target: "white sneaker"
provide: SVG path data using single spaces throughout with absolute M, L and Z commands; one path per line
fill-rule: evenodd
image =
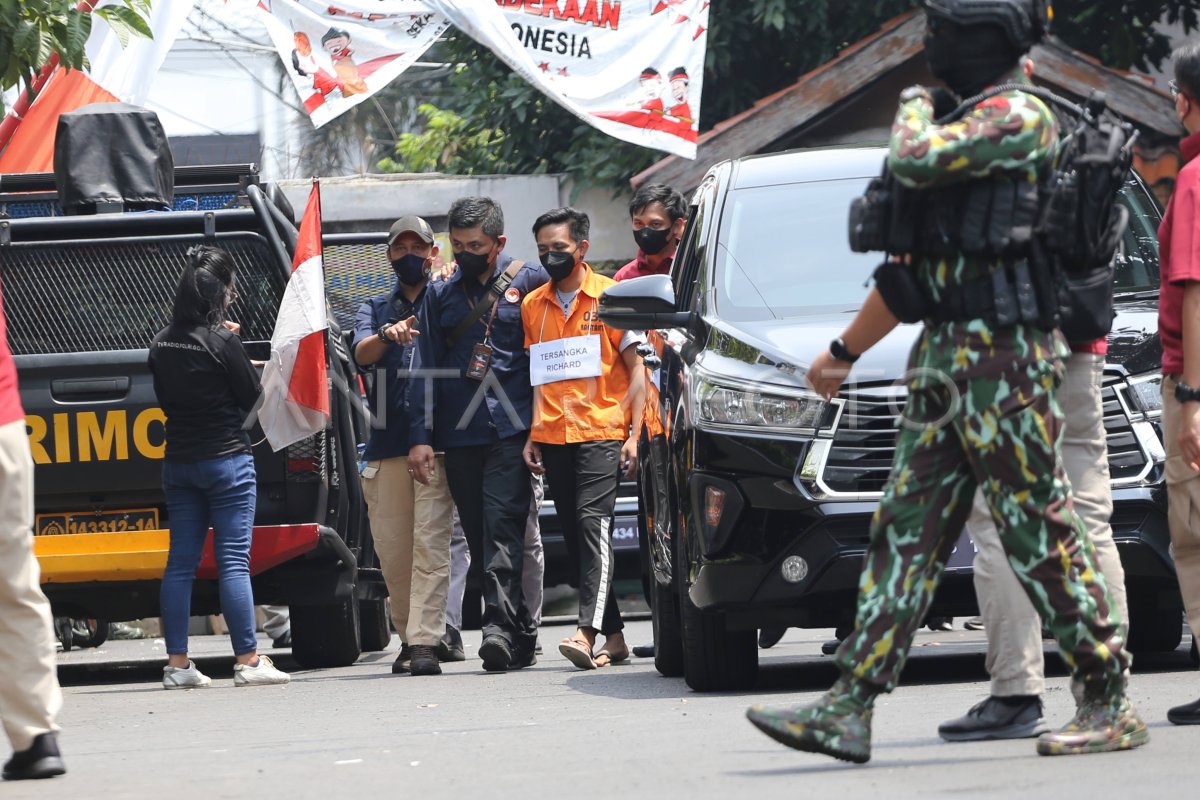
M 235 686 L 286 684 L 290 682 L 290 676 L 276 668 L 270 658 L 264 655 L 259 655 L 258 665 L 252 666 L 237 663 L 234 668 L 234 682 Z
M 164 666 L 162 682 L 164 689 L 183 689 L 208 687 L 212 679 L 200 672 L 194 662 L 189 661 L 187 668 L 177 668 L 169 666 Z

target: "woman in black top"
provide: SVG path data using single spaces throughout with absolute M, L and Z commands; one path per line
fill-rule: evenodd
M 160 603 L 168 660 L 162 683 L 168 689 L 208 686 L 211 682 L 188 658 L 187 647 L 192 586 L 209 527 L 213 528 L 221 604 L 236 658 L 234 685 L 286 683 L 290 677 L 274 668 L 269 658 L 257 654 L 253 598 L 248 568 L 256 502 L 256 477 L 247 420 L 260 394 L 259 378 L 238 337 L 239 326 L 226 320 L 226 310 L 235 299 L 233 262 L 223 249 L 198 245 L 188 251 L 188 259 L 175 293 L 171 325 L 159 332 L 150 345 L 149 360 L 156 396 L 166 416 L 166 455 L 162 474 L 170 531 L 170 550 L 161 588 Z

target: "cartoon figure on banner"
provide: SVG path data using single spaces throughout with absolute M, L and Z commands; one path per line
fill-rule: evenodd
M 679 66 L 672 70 L 669 77 L 670 93 L 675 103 L 666 111 L 670 116 L 690 127 L 695 121 L 692 116 L 692 112 L 688 100 L 689 77 L 685 67 Z
M 684 67 L 676 67 L 670 74 L 670 95 L 672 102 L 669 112 L 664 101 L 664 84 L 660 70 L 649 65 L 641 73 L 639 80 L 639 95 L 631 103 L 637 109 L 611 112 L 593 112 L 594 116 L 650 131 L 661 131 L 691 142 L 697 141 L 698 135 L 688 100 L 689 84 L 688 73 Z
M 642 94 L 640 107 L 653 113 L 663 114 L 664 109 L 664 103 L 662 98 L 663 84 L 660 72 L 652 66 L 648 66 L 642 72 L 639 79 L 640 90 Z
M 359 67 L 352 58 L 353 54 L 349 47 L 351 40 L 349 33 L 339 28 L 330 28 L 324 35 L 321 41 L 323 49 L 328 53 L 333 60 L 334 66 L 343 94 L 349 96 L 356 94 L 364 94 L 368 92 L 367 84 L 360 74 Z
M 325 103 L 326 98 L 336 99 L 341 96 L 340 82 L 318 62 L 307 33 L 296 31 L 293 37 L 294 47 L 291 60 L 293 69 L 300 77 L 309 79 L 313 93 L 304 99 L 304 105 L 309 112 Z

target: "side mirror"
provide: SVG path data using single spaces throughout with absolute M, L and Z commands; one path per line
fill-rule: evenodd
M 610 287 L 602 295 L 599 302 L 599 314 L 602 321 L 611 327 L 626 330 L 649 330 L 687 326 L 693 315 L 689 312 L 676 311 L 676 301 L 670 275 L 652 275 L 627 280 Z

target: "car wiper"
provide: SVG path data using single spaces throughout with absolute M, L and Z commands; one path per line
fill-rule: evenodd
M 1161 290 L 1155 289 L 1143 290 L 1130 292 L 1114 293 L 1114 300 L 1129 299 L 1144 299 L 1158 296 Z

